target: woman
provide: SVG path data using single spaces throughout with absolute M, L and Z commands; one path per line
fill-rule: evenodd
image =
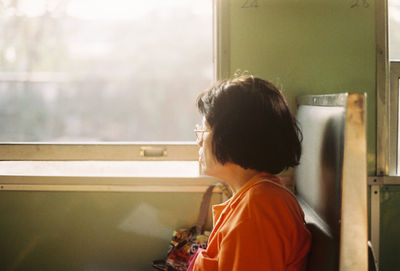
M 233 197 L 220 205 L 213 206 L 214 227 L 206 250 L 198 251 L 188 270 L 202 271 L 225 270 L 248 271 L 263 270 L 276 271 L 285 270 L 290 271 L 305 270 L 307 255 L 310 247 L 311 237 L 304 223 L 304 215 L 293 194 L 282 185 L 275 175 L 285 169 L 298 165 L 301 153 L 301 133 L 281 92 L 269 82 L 250 76 L 243 76 L 231 80 L 221 81 L 200 95 L 197 104 L 203 118 L 202 126 L 195 129 L 200 148 L 199 153 L 199 160 L 205 174 L 219 178 L 229 185 L 234 193 Z

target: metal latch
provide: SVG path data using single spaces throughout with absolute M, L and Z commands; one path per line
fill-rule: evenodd
M 145 157 L 162 157 L 167 156 L 167 147 L 151 146 L 140 147 L 140 156 Z

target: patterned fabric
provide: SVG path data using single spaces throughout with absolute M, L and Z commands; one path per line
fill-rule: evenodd
M 170 244 L 166 260 L 157 260 L 153 261 L 153 267 L 158 270 L 169 271 L 185 271 L 188 269 L 189 263 L 193 262 L 194 256 L 197 255 L 197 251 L 203 249 L 207 248 L 207 243 L 211 232 L 203 230 L 208 215 L 212 192 L 215 186 L 216 187 L 220 188 L 223 193 L 230 197 L 231 193 L 228 187 L 222 183 L 217 183 L 209 186 L 203 196 L 197 223 L 190 229 L 181 229 L 174 231 Z
M 171 239 L 170 247 L 167 258 L 166 264 L 172 267 L 178 271 L 186 271 L 188 267 L 191 256 L 195 254 L 199 248 L 205 249 L 207 246 L 208 238 L 211 232 L 206 231 L 201 234 L 197 235 L 195 231 L 195 226 L 189 230 L 183 229 L 174 231 L 172 241 Z

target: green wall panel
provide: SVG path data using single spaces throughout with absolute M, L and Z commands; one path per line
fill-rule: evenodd
M 0 270 L 152 270 L 151 265 L 152 260 L 163 258 L 166 254 L 173 229 L 193 226 L 196 221 L 202 193 L 145 193 L 81 192 L 0 192 L 0 211 L 1 215 L 0 228 Z M 214 194 L 212 204 L 218 203 L 221 199 L 220 194 Z
M 376 83 L 375 30 L 375 14 L 374 1 L 368 1 L 369 7 L 360 6 L 352 8 L 354 1 L 340 0 L 336 1 L 326 0 L 279 0 L 257 1 L 257 6 L 247 4 L 255 1 L 237 0 L 232 0 L 230 7 L 230 67 L 232 75 L 237 69 L 247 70 L 255 75 L 271 81 L 283 90 L 291 107 L 295 109 L 295 97 L 301 95 L 346 92 L 366 92 L 368 96 L 368 158 L 369 174 L 375 174 L 376 124 L 376 104 L 375 87 Z
M 386 185 L 381 188 L 380 217 L 381 215 L 380 242 L 380 271 L 395 270 L 399 270 L 400 264 L 400 185 Z

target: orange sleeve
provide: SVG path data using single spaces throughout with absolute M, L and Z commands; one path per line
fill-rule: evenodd
M 268 271 L 275 271 L 286 270 L 285 261 L 284 241 L 279 234 L 274 228 L 274 226 L 264 221 L 262 231 L 255 221 L 250 221 L 248 220 L 238 225 L 225 236 L 222 242 L 220 251 L 219 252 L 218 271 L 245 271 L 250 270 L 255 271 L 259 270 Z

